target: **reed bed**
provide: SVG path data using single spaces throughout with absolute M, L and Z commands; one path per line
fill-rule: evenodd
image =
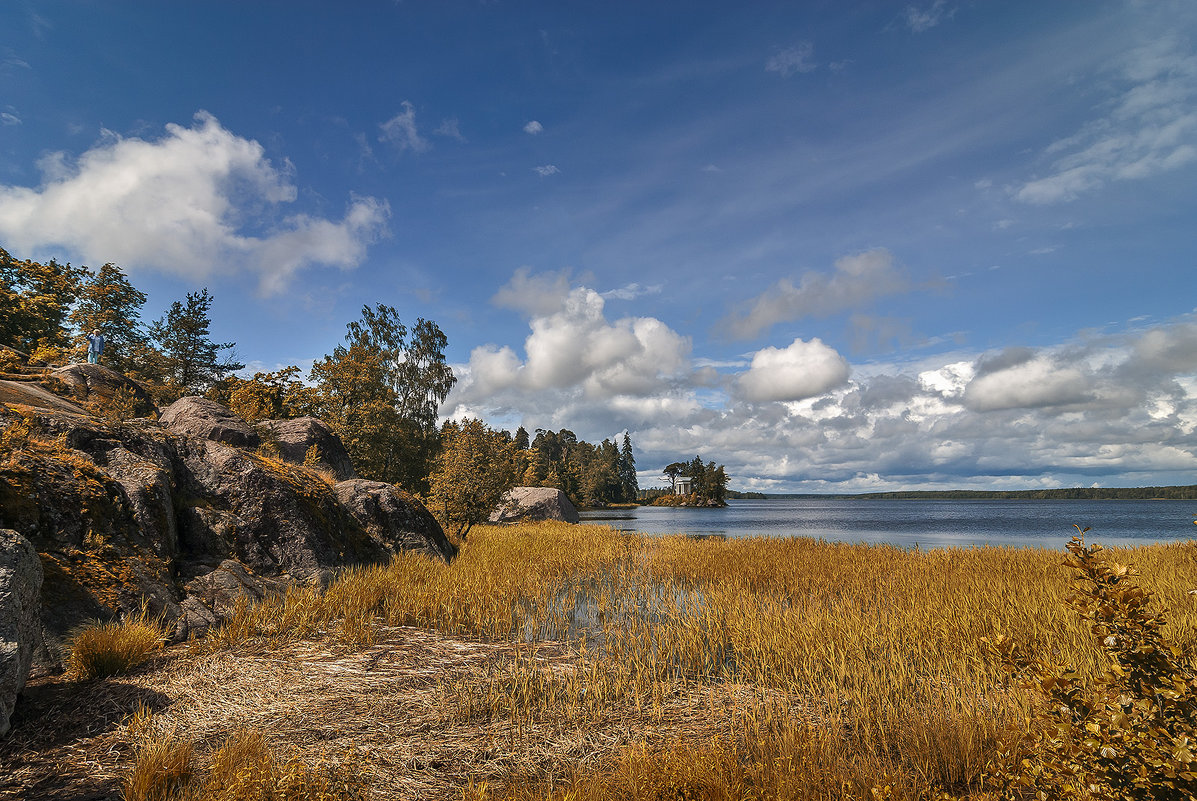
M 312 761 L 330 744 L 357 754 L 373 797 L 415 791 L 427 798 L 530 799 L 935 798 L 940 794 L 988 799 L 979 782 L 1012 727 L 1023 724 L 1037 701 L 1006 682 L 1004 670 L 982 643 L 1002 631 L 1048 663 L 1072 665 L 1085 677 L 1104 669 L 1104 655 L 1065 600 L 1074 587 L 1061 550 L 980 548 L 922 551 L 795 539 L 701 540 L 629 536 L 601 527 L 539 523 L 474 529 L 453 564 L 405 554 L 389 565 L 347 571 L 324 590 L 309 586 L 237 611 L 221 630 L 188 646 L 187 667 L 168 674 L 163 693 L 178 700 L 158 715 L 197 745 L 196 765 L 212 764 L 212 746 L 236 730 L 267 732 L 276 748 L 303 746 Z M 1169 608 L 1168 636 L 1185 649 L 1197 644 L 1197 543 L 1109 551 L 1109 556 L 1141 570 L 1140 583 Z

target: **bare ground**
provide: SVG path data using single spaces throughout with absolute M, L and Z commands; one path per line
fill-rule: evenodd
M 677 693 L 654 711 L 615 707 L 597 718 L 514 723 L 511 718 L 461 713 L 461 691 L 516 655 L 537 660 L 550 670 L 568 670 L 577 656 L 555 642 L 533 646 L 468 641 L 410 628 L 385 629 L 376 645 L 357 649 L 322 640 L 214 651 L 183 644 L 173 647 L 129 676 L 76 683 L 58 677 L 31 680 L 16 706 L 11 733 L 0 741 L 0 798 L 83 801 L 121 798 L 121 782 L 132 764 L 135 738 L 126 723 L 139 704 L 154 711 L 154 727 L 194 743 L 201 760 L 237 730 L 261 731 L 280 756 L 301 758 L 305 763 L 346 759 L 363 766 L 372 798 L 459 798 L 470 781 L 502 785 L 514 777 L 564 779 L 574 771 L 596 767 L 624 745 L 682 737 L 707 739 L 728 729 L 737 691 Z

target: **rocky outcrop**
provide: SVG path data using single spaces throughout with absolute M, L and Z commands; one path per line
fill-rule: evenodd
M 219 421 L 236 418 L 218 405 L 208 401 L 190 407 L 217 408 L 195 435 L 141 418 L 112 425 L 94 417 L 53 412 L 16 411 L 0 404 L 0 427 L 29 428 L 29 436 L 10 440 L 11 452 L 0 453 L 0 525 L 23 531 L 41 555 L 45 571 L 41 620 L 48 636 L 57 637 L 84 620 L 138 611 L 144 605 L 174 624 L 176 638 L 204 631 L 236 605 L 238 596 L 253 600 L 296 581 L 326 580 L 344 566 L 385 562 L 396 552 L 415 549 L 447 560 L 452 552 L 439 526 L 418 501 L 388 486 L 350 480 L 334 487 L 318 472 L 208 438 L 230 429 Z
M 411 496 L 390 484 L 360 479 L 341 481 L 334 487 L 338 500 L 370 537 L 381 544 L 389 552 L 416 551 L 447 560 L 456 555 L 456 549 L 445 536 L 439 525 L 428 510 Z
M 574 505 L 562 491 L 554 488 L 532 487 L 516 487 L 505 493 L 496 508 L 489 517 L 489 522 L 494 523 L 512 522 L 518 520 L 557 520 L 572 523 L 578 523 L 580 518 Z
M 150 393 L 138 383 L 117 372 L 99 364 L 75 363 L 50 371 L 48 378 L 62 382 L 78 401 L 103 404 L 111 404 L 118 401 L 127 404 L 130 415 L 140 417 L 156 413 L 156 405 Z
M 0 736 L 8 732 L 13 708 L 29 674 L 34 652 L 41 640 L 41 628 L 39 618 L 39 596 L 43 579 L 42 565 L 32 543 L 15 531 L 0 528 Z
M 158 423 L 173 433 L 209 440 L 243 448 L 257 448 L 260 444 L 260 436 L 246 421 L 220 404 L 202 397 L 189 396 L 180 399 L 164 409 Z
M 341 439 L 318 418 L 306 416 L 287 420 L 269 420 L 258 423 L 257 427 L 264 439 L 276 445 L 282 459 L 297 464 L 304 464 L 310 448 L 316 446 L 318 453 L 318 460 L 314 466 L 330 471 L 338 481 L 358 478 Z
M 20 381 L 0 380 L 0 403 L 15 405 L 26 406 L 36 409 L 85 415 L 87 411 L 79 405 L 66 400 L 36 384 Z

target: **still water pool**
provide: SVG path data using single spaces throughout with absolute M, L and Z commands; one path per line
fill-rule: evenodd
M 887 543 L 905 548 L 930 548 L 985 545 L 1062 548 L 1074 533 L 1073 523 L 1093 528 L 1086 540 L 1109 546 L 1130 546 L 1197 539 L 1197 501 L 1088 500 L 926 500 L 800 499 L 732 500 L 725 509 L 685 509 L 662 507 L 587 511 L 581 514 L 584 522 L 648 534 L 684 534 L 698 536 L 803 536 L 837 542 Z

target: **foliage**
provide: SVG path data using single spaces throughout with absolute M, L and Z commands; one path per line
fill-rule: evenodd
M 29 260 L 19 261 L 0 247 L 0 343 L 31 354 L 40 346 L 66 349 L 70 344 L 64 326 L 71 308 L 79 296 L 84 269 L 61 264 L 53 259 L 44 264 Z
M 319 416 L 342 439 L 358 473 L 365 477 L 390 482 L 417 493 L 428 492 L 427 478 L 440 440 L 436 424 L 436 411 L 456 380 L 444 360 L 445 337 L 436 324 L 420 319 L 410 337 L 395 308 L 380 304 L 373 309 L 363 306 L 361 319 L 347 324 L 346 342 L 313 366 L 309 377 L 316 384 L 314 402 Z
M 162 647 L 165 639 L 165 632 L 159 621 L 152 620 L 144 610 L 137 615 L 121 621 L 97 622 L 85 625 L 69 635 L 66 642 L 68 652 L 67 673 L 75 681 L 119 675 L 140 664 Z
M 1190 652 L 1164 637 L 1166 612 L 1155 603 L 1153 594 L 1137 585 L 1133 568 L 1104 559 L 1100 544 L 1084 545 L 1084 530 L 1068 544 L 1067 566 L 1078 576 L 1078 588 L 1067 600 L 1085 622 L 1109 664 L 1102 673 L 1087 679 L 1079 670 L 1031 657 L 1009 637 L 999 635 L 990 642 L 990 651 L 1028 689 L 1042 693 L 1044 701 L 1027 728 L 1007 752 L 993 780 L 1011 799 L 1032 796 L 1066 799 L 1180 799 L 1197 797 L 1197 676 Z
M 558 432 L 537 429 L 535 438 L 528 449 L 517 456 L 517 463 L 521 468 L 521 485 L 551 487 L 562 490 L 575 505 L 584 507 L 636 501 L 638 492 L 631 436 L 625 431 L 622 448 L 607 439 L 596 445 L 578 439 L 575 433 L 565 428 Z M 517 431 L 515 441 L 527 438 Z
M 144 359 L 149 359 L 148 371 L 161 379 L 155 388 L 161 400 L 173 400 L 188 394 L 200 394 L 228 374 L 245 367 L 231 356 L 222 357 L 220 352 L 234 348 L 234 343 L 215 343 L 210 336 L 210 311 L 213 300 L 206 288 L 198 292 L 188 293 L 185 301 L 174 301 L 165 316 L 153 322 L 150 327 L 150 336 L 158 348 L 138 354 Z
M 442 429 L 442 449 L 436 460 L 430 479 L 429 508 L 447 530 L 453 530 L 457 537 L 464 540 L 472 526 L 485 520 L 498 504 L 503 494 L 515 484 L 515 472 L 513 464 L 514 446 L 504 433 L 489 429 L 478 419 L 468 419 L 460 423 L 448 421 Z
M 677 462 L 667 465 L 663 470 L 663 478 L 670 482 L 671 491 L 676 490 L 678 479 L 683 476 L 691 479 L 691 491 L 688 499 L 683 505 L 707 505 L 722 506 L 726 504 L 728 476 L 723 465 L 717 465 L 712 461 L 704 463 L 699 455 L 689 462 Z M 653 501 L 654 505 L 679 505 L 676 501 L 666 496 L 659 496 Z
M 208 398 L 223 404 L 236 414 L 248 421 L 289 419 L 314 413 L 316 409 L 316 390 L 298 379 L 299 367 L 288 366 L 276 372 L 256 372 L 251 379 L 243 379 L 236 376 L 229 376 L 216 383 L 206 394 Z
M 146 294 L 133 287 L 122 270 L 114 264 L 108 263 L 95 272 L 87 271 L 78 299 L 68 318 L 79 332 L 73 339 L 74 347 L 82 352 L 87 350 L 86 333 L 99 328 L 105 340 L 102 358 L 104 364 L 120 372 L 132 372 L 134 367 L 134 355 L 140 353 L 147 344 L 148 336 L 141 321 L 141 310 L 147 299 Z

